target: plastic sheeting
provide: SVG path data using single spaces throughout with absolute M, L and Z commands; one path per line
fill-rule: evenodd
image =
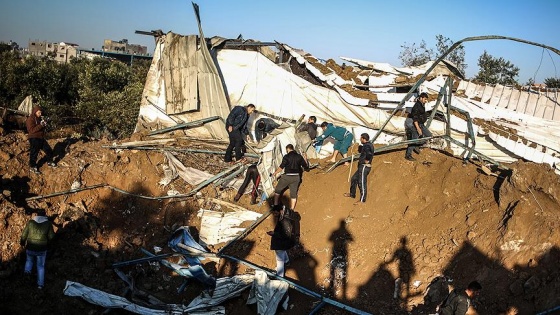
M 255 278 L 246 304 L 252 304 L 257 303 L 257 311 L 259 315 L 275 315 L 279 304 L 283 299 L 287 292 L 289 286 L 287 282 L 276 280 L 269 280 L 268 275 L 264 272 L 258 269 L 255 273 Z M 287 299 L 284 299 L 285 309 L 287 305 Z
M 246 229 L 239 226 L 244 222 L 257 220 L 262 214 L 248 210 L 244 211 L 222 212 L 200 209 L 197 216 L 201 218 L 200 236 L 199 237 L 201 243 L 207 246 L 210 245 L 214 245 L 232 240 L 238 235 Z
M 250 287 L 254 280 L 254 275 L 237 275 L 230 278 L 221 278 L 217 280 L 216 288 L 211 296 L 205 293 L 204 292 L 188 304 L 187 311 L 206 309 L 210 307 L 213 307 L 229 299 L 240 295 L 242 292 Z
M 152 308 L 139 305 L 129 301 L 123 297 L 111 294 L 92 288 L 91 288 L 79 283 L 71 281 L 67 281 L 63 292 L 65 296 L 80 297 L 90 303 L 107 308 L 123 309 L 137 314 L 148 315 L 156 314 L 167 315 L 182 315 L 186 310 L 185 305 L 171 304 L 163 304 Z

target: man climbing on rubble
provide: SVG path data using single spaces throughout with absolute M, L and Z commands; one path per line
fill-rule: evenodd
M 344 194 L 345 197 L 356 198 L 356 185 L 360 190 L 360 202 L 364 203 L 366 201 L 367 191 L 367 178 L 371 170 L 371 163 L 374 153 L 374 149 L 373 144 L 369 142 L 369 134 L 363 133 L 360 138 L 361 145 L 357 148 L 360 153 L 357 170 L 352 177 L 350 187 L 350 192 Z
M 246 172 L 245 178 L 236 195 L 233 201 L 238 202 L 245 191 L 250 181 L 254 182 L 253 183 L 253 188 L 251 194 L 251 204 L 256 204 L 258 195 L 258 188 L 260 181 L 260 175 L 257 168 L 257 164 L 252 164 L 254 165 L 249 166 Z
M 310 116 L 306 124 L 302 124 L 298 129 L 298 132 L 301 132 L 306 131 L 308 134 L 311 140 L 314 140 L 317 136 L 317 129 L 318 125 L 316 123 L 316 117 L 314 116 Z
M 240 162 L 244 161 L 243 153 L 242 149 L 245 142 L 244 138 L 248 138 L 249 134 L 247 124 L 249 117 L 255 110 L 255 105 L 251 104 L 245 106 L 235 106 L 226 119 L 226 127 L 229 137 L 229 144 L 226 150 L 224 162 L 232 163 L 232 154 L 235 147 L 235 158 L 236 162 Z
M 31 114 L 26 121 L 26 126 L 28 134 L 28 138 L 30 145 L 29 165 L 31 172 L 38 174 L 40 173 L 37 163 L 38 154 L 41 149 L 46 154 L 47 165 L 53 167 L 57 167 L 53 159 L 53 152 L 45 138 L 47 119 L 42 114 L 42 108 L 39 106 L 34 106 Z
M 274 208 L 277 209 L 280 204 L 280 196 L 288 187 L 290 191 L 290 209 L 295 209 L 297 202 L 298 190 L 302 180 L 303 171 L 309 171 L 309 166 L 306 154 L 301 155 L 294 150 L 294 146 L 290 143 L 286 147 L 287 154 L 283 158 L 281 164 L 271 176 L 274 179 L 283 169 L 285 174 L 282 174 L 275 188 L 274 195 Z
M 281 126 L 273 120 L 269 118 L 265 117 L 258 119 L 256 123 L 255 134 L 255 142 L 259 142 L 264 138 L 272 131 L 278 127 Z
M 481 284 L 476 281 L 472 281 L 463 292 L 457 289 L 451 291 L 439 307 L 439 311 L 438 314 L 443 315 L 465 315 L 471 305 L 474 298 L 478 297 L 482 288 Z
M 335 140 L 334 151 L 330 160 L 331 164 L 336 162 L 336 158 L 339 152 L 342 154 L 343 158 L 346 158 L 348 150 L 354 138 L 353 134 L 345 128 L 336 126 L 333 123 L 324 122 L 320 125 L 323 131 L 323 134 L 315 138 L 316 145 L 321 145 L 326 138 L 331 137 Z M 350 165 L 347 161 L 344 165 Z
M 425 105 L 428 100 L 428 94 L 424 92 L 419 95 L 406 122 L 405 123 L 405 129 L 410 135 L 410 140 L 419 139 L 432 136 L 432 134 L 424 124 L 427 120 L 427 115 L 425 109 Z M 415 161 L 415 159 L 412 155 L 413 151 L 418 154 L 420 153 L 420 143 L 416 143 L 412 144 L 409 144 L 406 151 L 405 158 L 410 161 Z M 412 126 L 409 124 L 407 125 L 407 121 L 410 122 L 412 119 Z

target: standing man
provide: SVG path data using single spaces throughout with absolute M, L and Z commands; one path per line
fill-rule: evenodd
M 20 244 L 26 247 L 26 260 L 24 272 L 26 275 L 30 275 L 35 261 L 37 265 L 37 284 L 39 289 L 44 288 L 45 272 L 45 266 L 48 244 L 54 237 L 55 234 L 52 225 L 47 218 L 45 210 L 38 210 L 32 220 L 28 222 L 23 231 L 20 240 Z
M 255 131 L 255 139 L 258 143 L 259 142 L 264 138 L 272 131 L 278 127 L 281 126 L 273 120 L 269 118 L 264 117 L 257 120 Z
M 255 109 L 255 105 L 250 104 L 246 106 L 235 106 L 226 119 L 226 127 L 229 137 L 229 144 L 226 150 L 225 157 L 225 162 L 232 162 L 232 156 L 233 150 L 235 147 L 235 158 L 237 162 L 242 161 L 243 157 L 242 147 L 244 146 L 244 139 L 250 135 L 247 126 L 248 118 Z
M 482 288 L 481 284 L 476 281 L 472 281 L 468 286 L 466 290 L 462 292 L 456 289 L 450 292 L 446 298 L 439 307 L 439 314 L 444 315 L 465 315 L 471 305 L 471 301 L 479 295 Z
M 303 171 L 310 171 L 305 152 L 303 156 L 296 152 L 292 144 L 288 144 L 286 147 L 287 154 L 284 156 L 280 165 L 277 169 L 271 176 L 272 178 L 276 178 L 277 174 L 284 170 L 284 174 L 281 176 L 275 189 L 274 198 L 274 209 L 278 209 L 281 194 L 285 191 L 286 188 L 289 188 L 291 201 L 290 202 L 290 209 L 294 210 L 296 206 L 299 186 L 300 186 Z
M 311 140 L 314 140 L 317 136 L 317 129 L 318 125 L 316 123 L 316 117 L 314 116 L 309 116 L 307 124 L 302 125 L 298 128 L 298 132 L 301 132 L 306 131 L 308 134 Z
M 357 170 L 352 177 L 350 187 L 350 192 L 344 194 L 345 197 L 356 198 L 356 185 L 360 190 L 360 202 L 365 202 L 367 194 L 367 178 L 371 170 L 371 163 L 374 153 L 374 149 L 373 144 L 369 142 L 369 134 L 363 133 L 360 138 L 361 145 L 357 148 L 360 153 Z
M 427 117 L 425 109 L 425 105 L 428 100 L 428 94 L 424 92 L 419 95 L 419 96 L 416 102 L 413 107 L 411 112 L 409 116 L 412 120 L 412 127 L 408 129 L 410 129 L 411 135 L 411 139 L 420 139 L 426 137 L 430 137 L 433 135 L 424 125 L 427 120 Z M 412 155 L 412 151 L 419 153 L 419 146 L 418 142 L 413 144 L 409 144 L 406 151 L 405 158 L 410 161 L 415 161 L 415 159 Z
M 28 134 L 28 138 L 30 145 L 30 154 L 29 165 L 32 172 L 39 174 L 40 172 L 37 166 L 37 158 L 40 150 L 42 150 L 46 155 L 47 164 L 52 167 L 56 166 L 53 160 L 53 152 L 45 138 L 47 122 L 42 115 L 42 108 L 39 106 L 34 106 L 31 114 L 26 121 L 26 126 Z
M 334 147 L 334 151 L 330 160 L 331 164 L 336 162 L 336 157 L 339 152 L 342 154 L 343 158 L 347 157 L 348 148 L 349 148 L 352 142 L 354 137 L 352 133 L 343 127 L 338 127 L 332 124 L 333 123 L 324 122 L 320 125 L 323 131 L 323 134 L 315 139 L 317 145 L 321 145 L 326 138 L 331 137 L 336 140 Z M 344 165 L 350 165 L 347 161 Z

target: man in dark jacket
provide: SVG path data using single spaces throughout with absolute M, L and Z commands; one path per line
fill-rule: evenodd
M 425 105 L 428 100 L 428 94 L 424 92 L 420 94 L 409 115 L 409 118 L 412 119 L 412 126 L 410 126 L 409 130 L 412 139 L 418 139 L 432 136 L 432 134 L 427 128 L 424 124 L 427 120 L 427 115 L 425 109 Z M 405 158 L 410 161 L 414 161 L 416 159 L 411 155 L 414 150 L 417 154 L 420 144 L 415 143 L 413 144 L 409 144 L 406 151 Z
M 261 118 L 256 122 L 255 135 L 255 141 L 259 142 L 264 138 L 272 131 L 278 127 L 281 126 L 273 120 L 269 118 L 263 117 L 265 118 Z
M 45 138 L 45 134 L 47 122 L 42 115 L 42 108 L 39 106 L 34 106 L 31 114 L 26 121 L 26 126 L 28 134 L 28 138 L 30 145 L 30 154 L 29 165 L 31 171 L 38 174 L 40 172 L 37 166 L 37 158 L 40 150 L 43 150 L 46 155 L 47 164 L 52 167 L 56 166 L 53 160 L 53 153 L 51 148 Z
M 32 220 L 28 222 L 23 231 L 20 240 L 20 244 L 26 248 L 26 257 L 27 255 L 24 271 L 26 275 L 30 275 L 35 261 L 36 259 L 37 267 L 37 284 L 39 289 L 44 288 L 45 272 L 45 266 L 48 244 L 54 237 L 55 233 L 52 225 L 49 221 L 44 210 L 38 210 Z
M 363 133 L 360 138 L 361 144 L 358 149 L 360 151 L 360 155 L 357 169 L 351 179 L 350 189 L 350 193 L 345 193 L 344 196 L 352 198 L 356 198 L 356 185 L 360 190 L 360 202 L 365 202 L 367 194 L 367 178 L 371 170 L 371 163 L 374 153 L 374 149 L 373 144 L 369 142 L 369 134 Z
M 471 300 L 477 297 L 482 289 L 482 287 L 479 282 L 473 280 L 468 286 L 466 290 L 462 292 L 456 289 L 450 292 L 439 308 L 439 315 L 464 315 L 468 310 L 471 304 Z
M 274 205 L 276 208 L 279 204 L 281 194 L 289 187 L 291 200 L 290 203 L 290 209 L 294 210 L 297 202 L 298 191 L 303 171 L 309 171 L 309 166 L 305 152 L 303 156 L 296 152 L 292 144 L 288 144 L 286 147 L 287 154 L 284 156 L 280 165 L 275 172 L 271 175 L 274 179 L 283 169 L 285 173 L 281 176 L 275 189 L 274 198 Z
M 235 106 L 226 119 L 226 129 L 228 133 L 230 142 L 225 154 L 225 162 L 232 162 L 232 155 L 234 147 L 235 149 L 235 157 L 237 162 L 242 161 L 243 155 L 242 148 L 244 145 L 244 138 L 248 137 L 249 133 L 247 125 L 248 118 L 255 109 L 255 105 L 250 104 L 246 106 Z
M 279 276 L 284 277 L 285 273 L 285 267 L 289 262 L 289 258 L 287 252 L 290 249 L 295 246 L 299 239 L 299 231 L 296 231 L 296 226 L 292 216 L 293 212 L 289 211 L 289 214 L 284 215 L 284 209 L 272 212 L 277 219 L 274 231 L 267 232 L 267 234 L 271 236 L 271 244 L 270 248 L 275 251 L 276 261 L 276 274 Z
M 314 140 L 317 136 L 317 130 L 318 126 L 316 123 L 316 117 L 314 116 L 310 116 L 307 123 L 302 125 L 298 128 L 298 132 L 301 132 L 306 131 L 308 134 L 311 140 Z

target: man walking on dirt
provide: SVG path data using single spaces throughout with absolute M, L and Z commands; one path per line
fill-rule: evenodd
M 229 137 L 229 144 L 226 150 L 225 157 L 225 162 L 231 163 L 233 150 L 235 147 L 235 157 L 237 163 L 243 160 L 243 155 L 242 148 L 244 145 L 244 138 L 248 137 L 249 133 L 247 125 L 249 117 L 255 109 L 255 105 L 251 104 L 245 106 L 235 106 L 226 119 L 226 127 Z
M 427 117 L 425 109 L 425 105 L 428 100 L 428 94 L 424 92 L 419 95 L 419 96 L 410 113 L 409 118 L 412 119 L 412 125 L 409 129 L 411 136 L 410 140 L 419 139 L 432 136 L 432 134 L 427 128 L 424 124 L 427 120 Z M 410 161 L 415 161 L 415 159 L 412 155 L 412 151 L 419 153 L 419 146 L 418 142 L 413 144 L 409 144 L 406 151 L 405 158 Z
M 33 268 L 35 261 L 37 265 L 37 284 L 39 289 L 44 288 L 45 274 L 45 262 L 47 253 L 48 243 L 53 239 L 55 235 L 53 227 L 49 221 L 45 211 L 41 209 L 37 211 L 33 219 L 28 222 L 23 231 L 20 240 L 20 245 L 25 246 L 26 250 L 26 260 L 24 273 L 29 276 Z
M 287 154 L 284 156 L 280 165 L 277 169 L 271 176 L 272 178 L 276 178 L 277 174 L 284 170 L 284 174 L 280 178 L 274 192 L 274 209 L 278 208 L 281 194 L 289 187 L 291 200 L 290 203 L 290 209 L 294 210 L 296 206 L 299 187 L 301 183 L 301 179 L 303 171 L 309 171 L 309 166 L 305 152 L 303 156 L 296 152 L 292 144 L 288 144 L 286 147 Z
M 45 134 L 47 123 L 46 119 L 42 115 L 42 108 L 39 106 L 34 106 L 31 114 L 26 121 L 26 126 L 28 134 L 28 138 L 30 145 L 30 154 L 29 165 L 32 172 L 39 174 L 40 172 L 38 168 L 37 161 L 38 154 L 40 150 L 43 150 L 46 155 L 47 164 L 52 167 L 56 166 L 53 160 L 53 152 L 45 138 Z
M 466 290 L 462 292 L 456 289 L 450 292 L 439 308 L 439 315 L 465 315 L 471 305 L 471 300 L 477 297 L 482 289 L 482 287 L 479 282 L 473 280 L 468 286 Z
M 367 178 L 371 170 L 371 163 L 374 153 L 374 149 L 373 144 L 369 142 L 369 134 L 363 133 L 360 138 L 361 145 L 357 148 L 360 153 L 357 170 L 352 177 L 350 187 L 350 192 L 344 194 L 345 197 L 356 198 L 356 185 L 360 190 L 360 202 L 364 203 L 366 201 L 367 191 Z

